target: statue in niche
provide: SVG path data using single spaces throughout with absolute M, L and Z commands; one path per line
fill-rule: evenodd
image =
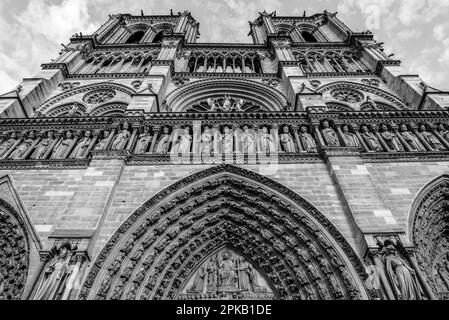
M 433 133 L 429 132 L 426 130 L 426 126 L 423 124 L 421 124 L 419 128 L 420 130 L 421 135 L 426 142 L 427 140 L 427 142 L 433 150 L 439 151 L 446 150 L 446 149 L 440 141 Z
M 73 141 L 73 135 L 71 131 L 67 131 L 65 135 L 65 139 L 60 140 L 55 147 L 52 154 L 51 159 L 63 159 L 65 154 L 70 147 Z
M 208 262 L 206 266 L 207 278 L 207 292 L 215 292 L 217 289 L 218 280 L 217 277 L 218 268 L 217 267 L 217 262 L 216 260 L 213 256 Z
M 362 127 L 362 131 L 361 135 L 370 150 L 375 151 L 381 151 L 382 149 L 379 140 L 375 134 L 370 131 L 366 125 L 363 125 Z
M 0 157 L 1 157 L 9 151 L 14 145 L 17 141 L 18 138 L 16 132 L 12 132 L 9 136 L 9 138 L 0 145 Z
M 107 146 L 107 144 L 109 140 L 110 131 L 105 130 L 103 133 L 103 137 L 100 141 L 94 148 L 94 150 L 105 150 Z
M 183 130 L 183 132 L 179 138 L 178 136 L 178 141 L 174 148 L 173 148 L 176 154 L 180 154 L 182 155 L 189 154 L 191 149 L 192 137 L 190 134 L 190 127 L 186 126 Z
M 232 259 L 232 255 L 229 251 L 225 251 L 222 255 L 222 260 L 219 266 L 218 272 L 219 276 L 219 288 L 222 290 L 233 290 L 237 289 L 235 281 L 236 279 L 236 275 L 235 271 L 234 262 Z
M 263 126 L 262 131 L 259 135 L 260 147 L 260 152 L 265 153 L 263 154 L 273 153 L 276 151 L 275 148 L 273 135 L 271 135 L 268 131 L 267 127 Z
M 233 152 L 233 130 L 232 130 L 227 126 L 225 126 L 224 128 L 223 143 L 223 152 L 226 154 L 232 154 Z
M 113 141 L 111 146 L 111 150 L 123 150 L 126 146 L 130 137 L 131 134 L 129 130 L 129 126 L 128 122 L 123 124 L 123 129 L 119 132 Z
M 151 141 L 152 136 L 151 135 L 149 132 L 149 127 L 146 126 L 144 129 L 144 132 L 139 135 L 139 136 L 135 150 L 135 153 L 138 154 L 145 154 L 147 151 L 147 149 Z
M 157 154 L 167 154 L 168 152 L 171 141 L 171 137 L 168 126 L 163 128 L 163 133 L 161 137 L 158 142 L 155 152 Z
M 35 149 L 31 156 L 31 159 L 43 159 L 45 154 L 48 149 L 56 139 L 53 131 L 49 131 L 46 135 L 39 143 Z
M 196 275 L 192 286 L 191 288 L 187 290 L 188 292 L 193 293 L 202 293 L 204 289 L 205 280 L 207 273 L 205 265 L 201 266 Z
M 288 126 L 284 126 L 283 129 L 283 131 L 280 136 L 280 141 L 284 151 L 288 153 L 292 153 L 296 152 L 296 149 L 294 141 L 289 131 L 289 127 Z
M 212 134 L 210 133 L 210 129 L 207 125 L 206 127 L 205 125 L 204 130 L 201 136 L 200 150 L 200 154 L 203 154 L 210 155 L 213 149 L 212 140 Z
M 349 147 L 360 147 L 361 145 L 359 140 L 356 134 L 349 132 L 349 127 L 346 125 L 345 124 L 342 128 L 343 135 L 345 136 L 347 143 Z
M 31 131 L 28 135 L 28 137 L 25 136 L 25 140 L 10 154 L 9 159 L 13 159 L 18 160 L 16 159 L 21 159 L 23 156 L 31 146 L 33 143 L 36 137 L 34 131 Z
M 254 135 L 249 132 L 249 128 L 246 124 L 243 128 L 243 132 L 240 139 L 241 139 L 242 143 L 242 152 L 247 154 L 251 154 L 255 152 L 255 142 Z
M 414 270 L 406 264 L 404 260 L 397 255 L 397 250 L 392 243 L 388 243 L 385 248 L 386 253 L 383 258 L 386 270 L 386 273 L 391 285 L 399 300 L 421 300 L 421 293 L 418 285 L 418 281 Z
M 88 155 L 87 154 L 86 152 L 90 145 L 92 141 L 92 134 L 90 130 L 86 130 L 83 138 L 79 140 L 74 149 L 72 152 L 71 158 L 84 158 Z
M 393 151 L 404 151 L 404 147 L 395 133 L 389 131 L 388 127 L 384 124 L 382 124 L 380 130 L 381 128 L 381 132 L 380 134 L 389 148 Z
M 441 136 L 445 139 L 447 140 L 445 141 L 449 141 L 449 131 L 447 130 L 446 129 L 444 124 L 442 123 L 441 122 L 438 126 L 437 130 Z
M 245 291 L 258 292 L 257 276 L 251 264 L 246 261 L 244 257 L 240 257 L 238 261 L 239 280 L 240 290 Z
M 303 143 L 304 147 L 307 152 L 317 152 L 317 146 L 315 141 L 313 137 L 308 133 L 307 128 L 308 127 L 302 126 L 301 125 L 300 132 L 300 137 Z
M 403 123 L 400 127 L 400 133 L 401 135 L 413 151 L 426 151 L 425 147 L 424 147 L 414 133 L 408 131 L 407 126 Z
M 331 127 L 330 129 L 330 125 L 328 121 L 323 121 L 323 127 L 322 132 L 321 130 L 324 139 L 328 146 L 333 147 L 338 147 L 341 146 L 336 133 Z
M 73 270 L 70 266 L 71 255 L 69 246 L 62 246 L 58 251 L 56 255 L 49 263 L 45 270 L 40 284 L 38 288 L 34 297 L 34 300 L 56 300 L 60 298 L 63 293 L 68 279 Z

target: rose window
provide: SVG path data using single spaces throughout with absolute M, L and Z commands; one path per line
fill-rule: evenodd
M 362 101 L 363 99 L 363 94 L 355 90 L 349 89 L 336 89 L 331 92 L 332 97 L 339 101 L 350 103 L 357 103 Z
M 114 90 L 95 90 L 97 91 L 92 91 L 88 93 L 83 97 L 83 101 L 89 104 L 98 104 L 103 103 L 110 100 L 114 98 L 116 94 Z

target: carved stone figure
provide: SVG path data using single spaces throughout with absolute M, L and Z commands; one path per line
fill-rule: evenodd
M 233 109 L 238 112 L 241 112 L 242 110 L 242 106 L 244 105 L 244 101 L 243 99 L 239 99 L 235 102 L 234 107 Z
M 237 289 L 235 281 L 236 277 L 234 262 L 231 258 L 232 258 L 231 252 L 224 252 L 222 255 L 222 262 L 220 263 L 218 272 L 219 274 L 219 286 L 220 290 L 233 290 Z
M 103 133 L 103 137 L 97 144 L 94 148 L 94 150 L 105 150 L 107 146 L 107 144 L 109 140 L 110 131 L 105 130 Z
M 145 154 L 147 151 L 147 149 L 151 141 L 152 136 L 151 135 L 149 132 L 149 127 L 145 127 L 143 133 L 139 135 L 139 136 L 135 150 L 135 153 L 138 154 Z
M 83 138 L 79 140 L 71 154 L 71 158 L 84 158 L 88 155 L 87 154 L 86 152 L 90 145 L 92 141 L 92 134 L 90 130 L 86 130 L 88 131 L 85 131 L 84 136 Z
M 23 156 L 31 146 L 36 138 L 35 135 L 34 131 L 31 131 L 21 144 L 19 144 L 17 148 L 10 154 L 9 159 L 21 159 Z
M 185 127 L 182 134 L 178 139 L 179 139 L 177 144 L 173 147 L 175 153 L 177 154 L 186 155 L 190 153 L 192 141 L 192 137 L 190 134 L 190 127 L 186 126 L 188 127 Z
M 206 267 L 204 266 L 205 265 L 201 266 L 196 275 L 193 283 L 191 288 L 187 290 L 189 291 L 187 292 L 196 293 L 202 293 L 204 289 L 204 286 L 207 273 Z
M 322 132 L 321 130 L 324 139 L 328 146 L 333 147 L 339 147 L 340 145 L 337 134 L 330 126 L 328 121 L 323 121 L 323 127 Z
M 276 152 L 275 147 L 273 135 L 271 135 L 268 131 L 267 127 L 263 126 L 262 129 L 262 133 L 259 134 L 259 136 L 260 152 L 264 153 L 264 154 Z
M 345 124 L 342 128 L 343 135 L 345 136 L 347 143 L 349 147 L 357 147 L 361 146 L 360 142 L 356 134 L 349 132 L 349 127 L 346 125 Z
M 56 145 L 51 156 L 51 159 L 63 159 L 65 154 L 70 147 L 73 141 L 73 135 L 71 131 L 67 131 L 65 135 L 65 139 L 60 140 Z
M 385 142 L 392 151 L 404 151 L 404 147 L 395 133 L 389 131 L 387 126 L 384 124 L 382 124 L 380 130 L 381 128 L 381 133 L 380 133 Z
M 317 146 L 315 141 L 313 137 L 307 131 L 307 127 L 303 126 L 301 126 L 300 131 L 300 137 L 303 143 L 304 147 L 307 152 L 317 152 Z
M 204 130 L 201 136 L 200 150 L 200 154 L 203 154 L 210 155 L 213 149 L 212 138 L 213 137 L 211 133 L 210 134 L 210 129 L 207 125 L 206 127 L 205 125 Z
M 433 150 L 439 151 L 446 150 L 446 149 L 444 146 L 436 136 L 432 133 L 427 131 L 425 125 L 423 124 L 421 125 L 420 126 L 420 133 L 423 138 L 430 146 Z
M 245 291 L 257 292 L 258 290 L 257 277 L 251 264 L 246 261 L 245 258 L 241 257 L 239 259 L 239 269 L 238 267 L 239 275 L 239 282 L 240 290 Z
M 401 257 L 398 256 L 396 248 L 392 244 L 388 244 L 385 248 L 386 252 L 383 258 L 387 275 L 391 285 L 399 300 L 421 300 L 421 293 L 419 288 L 417 279 L 415 271 L 404 262 Z
M 227 126 L 224 127 L 223 143 L 223 152 L 226 154 L 232 154 L 233 152 L 233 131 Z
M 225 112 L 227 112 L 231 111 L 232 102 L 231 101 L 230 96 L 225 96 L 222 106 L 222 110 Z
M 449 141 L 449 131 L 447 130 L 446 129 L 444 124 L 440 123 L 438 126 L 437 130 L 442 137 L 447 141 Z
M 129 129 L 129 125 L 128 123 L 124 123 L 123 125 L 123 129 L 119 132 L 113 141 L 111 146 L 111 150 L 123 150 L 126 146 L 128 142 L 131 135 L 130 131 L 127 129 Z
M 30 158 L 33 159 L 43 159 L 45 154 L 54 141 L 56 139 L 53 131 L 49 131 L 46 136 L 39 143 L 36 147 Z
M 55 300 L 60 298 L 64 291 L 66 282 L 68 278 L 72 271 L 72 268 L 70 268 L 70 262 L 71 256 L 69 250 L 66 246 L 63 246 L 59 251 L 58 255 L 52 259 L 46 268 L 43 277 L 34 297 L 34 300 Z
M 284 126 L 283 129 L 283 131 L 280 136 L 280 141 L 284 151 L 288 153 L 292 153 L 296 152 L 296 147 L 293 138 L 290 133 L 289 131 L 289 127 L 288 126 Z
M 440 283 L 440 289 L 443 289 L 440 291 L 448 291 L 449 289 L 449 270 L 447 265 L 446 266 L 445 266 L 443 261 L 441 261 L 437 264 L 436 269 L 437 267 L 437 272 L 439 276 L 442 281 L 442 284 L 444 284 L 444 288 Z M 446 265 L 447 263 L 447 261 L 446 260 Z
M 378 138 L 377 138 L 376 134 L 372 133 L 365 124 L 362 127 L 362 131 L 361 135 L 367 145 L 370 150 L 375 151 L 377 152 L 382 150 L 382 148 Z
M 167 154 L 168 152 L 171 141 L 171 137 L 168 126 L 163 128 L 163 133 L 161 137 L 158 142 L 155 152 L 157 154 Z
M 424 147 L 414 133 L 408 131 L 407 126 L 403 123 L 400 127 L 400 133 L 404 139 L 413 151 L 426 151 L 425 147 Z
M 0 157 L 1 157 L 9 151 L 14 145 L 17 141 L 17 134 L 14 132 L 12 132 L 7 140 L 3 142 L 0 146 Z
M 211 98 L 208 98 L 207 100 L 208 106 L 209 104 L 210 111 L 215 112 L 215 111 L 219 110 L 219 106 L 218 108 L 216 101 Z
M 240 138 L 242 142 L 242 152 L 246 154 L 251 154 L 255 152 L 255 143 L 254 135 L 249 132 L 249 127 L 245 125 L 243 128 L 243 132 Z
M 218 282 L 217 275 L 218 270 L 217 266 L 217 262 L 213 256 L 209 261 L 206 266 L 207 276 L 207 292 L 215 292 L 217 289 Z

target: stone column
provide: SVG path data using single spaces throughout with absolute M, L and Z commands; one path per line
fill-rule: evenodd
M 93 138 L 91 142 L 86 150 L 85 154 L 85 158 L 87 158 L 88 157 L 90 152 L 96 144 L 98 140 L 100 134 L 100 130 L 97 130 L 93 132 Z
M 23 140 L 24 133 L 20 133 L 18 134 L 18 138 L 17 140 L 14 144 L 0 159 L 8 159 L 8 158 L 10 155 L 18 146 Z
M 325 147 L 326 145 L 320 131 L 320 125 L 316 123 L 314 123 L 313 126 L 315 135 L 315 139 L 318 143 L 318 146 L 321 148 Z
M 53 142 L 51 144 L 47 149 L 42 159 L 48 159 L 48 158 L 51 154 L 57 144 L 63 139 L 62 134 L 64 132 L 60 131 L 56 133 L 55 134 L 55 138 Z
M 417 130 L 417 128 L 416 124 L 412 123 L 410 123 L 410 127 L 412 130 L 412 131 L 424 147 L 429 151 L 433 151 L 433 149 L 426 140 L 422 137 L 421 133 Z
M 371 150 L 370 150 L 366 143 L 362 137 L 359 130 L 359 126 L 354 124 L 350 125 L 347 125 L 351 127 L 353 127 L 352 128 L 360 142 L 363 147 L 366 153 L 367 152 L 375 152 Z
M 432 290 L 428 284 L 426 278 L 422 272 L 416 259 L 415 253 L 413 249 L 410 249 L 406 250 L 411 264 L 414 269 L 415 270 L 420 283 L 429 299 L 432 300 L 437 300 Z
M 378 125 L 370 125 L 371 129 L 375 134 L 379 141 L 381 145 L 387 153 L 392 151 L 389 147 L 385 142 L 383 139 L 383 138 L 379 132 L 379 128 Z
M 385 267 L 379 256 L 380 255 L 378 252 L 374 252 L 373 254 L 372 252 L 373 259 L 379 273 L 380 278 L 383 286 L 388 298 L 391 300 L 395 300 L 396 299 L 394 294 L 391 288 L 387 278 L 385 274 Z
M 136 123 L 132 125 L 133 129 L 132 135 L 131 136 L 127 144 L 126 149 L 127 150 L 131 152 L 135 144 L 137 135 L 139 129 L 138 125 L 140 125 Z

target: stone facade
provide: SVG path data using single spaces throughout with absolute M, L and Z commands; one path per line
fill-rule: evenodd
M 326 12 L 306 17 L 283 17 L 264 12 L 249 25 L 253 44 L 198 44 L 199 25 L 188 11 L 176 15 L 158 16 L 114 15 L 92 35 L 75 34 L 53 62 L 42 65 L 42 70 L 13 91 L 0 96 L 0 248 L 0 299 L 66 300 L 71 299 L 389 299 L 393 300 L 446 299 L 449 295 L 449 247 L 447 231 L 449 188 L 449 130 L 448 93 L 429 88 L 418 76 L 403 74 L 399 61 L 388 58 L 370 32 L 354 33 L 332 13 Z

